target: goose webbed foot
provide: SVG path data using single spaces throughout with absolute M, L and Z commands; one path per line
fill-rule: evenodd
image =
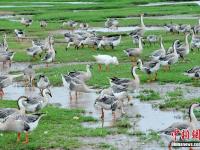
M 20 142 L 21 137 L 21 133 L 18 133 L 17 136 L 17 143 Z

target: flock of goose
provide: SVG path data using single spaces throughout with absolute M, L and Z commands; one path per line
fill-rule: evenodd
M 95 102 L 94 106 L 100 108 L 102 113 L 101 118 L 103 121 L 104 117 L 104 110 L 111 110 L 113 114 L 113 119 L 115 119 L 115 113 L 118 108 L 121 109 L 121 113 L 125 114 L 124 107 L 125 102 L 130 100 L 131 98 L 130 94 L 139 90 L 140 84 L 140 79 L 136 72 L 137 68 L 148 75 L 155 74 L 151 80 L 149 76 L 149 81 L 156 80 L 157 78 L 157 73 L 162 65 L 166 70 L 170 70 L 170 66 L 176 63 L 181 59 L 184 60 L 190 52 L 191 47 L 200 49 L 200 37 L 198 34 L 200 31 L 200 24 L 193 27 L 189 25 L 166 24 L 165 27 L 168 32 L 179 33 L 181 32 L 185 34 L 185 42 L 181 43 L 179 40 L 175 40 L 170 48 L 166 50 L 163 43 L 163 38 L 155 35 L 148 35 L 145 39 L 144 34 L 146 32 L 142 13 L 141 18 L 141 25 L 135 30 L 128 34 L 132 39 L 134 44 L 138 44 L 138 47 L 134 48 L 130 48 L 123 50 L 124 54 L 128 56 L 133 63 L 133 65 L 130 70 L 133 79 L 129 78 L 124 78 L 112 77 L 107 81 L 111 84 L 108 88 L 100 90 L 92 89 L 85 83 L 92 78 L 92 74 L 91 70 L 93 66 L 89 64 L 86 67 L 86 71 L 72 71 L 61 76 L 63 84 L 69 91 L 70 99 L 71 101 L 73 99 L 72 92 L 75 92 L 76 101 L 78 98 L 78 92 L 84 92 L 86 93 L 95 92 L 99 94 Z M 37 75 L 32 65 L 30 65 L 24 69 L 22 74 L 18 75 L 0 75 L 0 98 L 4 95 L 3 89 L 12 84 L 14 78 L 22 76 L 25 82 L 25 86 L 32 86 L 36 85 L 41 91 L 37 95 L 28 97 L 26 96 L 20 96 L 17 101 L 18 103 L 19 109 L 7 108 L 0 108 L 0 130 L 7 131 L 13 131 L 18 132 L 17 142 L 20 140 L 20 133 L 24 131 L 26 132 L 26 138 L 25 143 L 28 143 L 28 132 L 34 130 L 37 126 L 39 121 L 44 114 L 39 112 L 41 110 L 46 107 L 49 101 L 49 96 L 52 96 L 50 89 L 49 91 L 50 82 L 47 76 L 40 74 L 36 84 L 35 82 Z M 63 35 L 67 44 L 66 50 L 72 45 L 74 45 L 76 49 L 86 46 L 99 49 L 108 47 L 113 49 L 120 44 L 122 37 L 121 35 L 117 36 L 101 36 L 94 32 L 86 31 L 90 26 L 86 23 L 81 23 L 71 20 L 67 22 L 63 22 L 63 27 L 67 26 L 74 30 L 78 25 L 82 30 L 77 32 L 73 31 L 68 31 Z M 33 58 L 45 56 L 40 59 L 48 64 L 55 61 L 56 56 L 56 52 L 54 49 L 54 37 L 50 34 L 45 40 L 32 40 L 32 47 L 26 49 L 27 55 Z M 6 35 L 3 36 L 3 41 L 0 45 L 0 61 L 3 62 L 3 67 L 8 61 L 10 66 L 15 52 L 10 51 L 7 42 Z M 109 64 L 119 65 L 118 57 L 107 55 L 97 55 L 93 56 L 98 66 L 100 72 L 102 69 L 102 65 L 106 65 L 106 70 L 110 71 Z M 199 106 L 199 104 L 193 104 L 190 108 L 189 114 L 190 122 L 186 124 L 174 124 L 161 132 L 168 134 L 174 129 L 179 127 L 184 128 L 194 127 L 196 119 L 192 109 Z M 144 62 L 139 58 L 143 52 L 143 45 L 146 41 L 151 44 L 160 41 L 160 48 L 149 55 L 149 61 Z M 200 67 L 196 66 L 185 72 L 184 74 L 193 78 L 200 78 Z M 118 28 L 119 24 L 118 20 L 112 18 L 106 20 L 105 27 L 110 28 Z M 18 40 L 22 40 L 26 37 L 24 31 L 15 28 L 15 33 Z M 32 25 L 33 20 L 22 18 L 21 23 L 27 27 Z M 48 24 L 46 21 L 41 21 L 39 25 L 43 28 L 46 28 Z M 191 44 L 189 41 L 189 36 L 192 35 Z

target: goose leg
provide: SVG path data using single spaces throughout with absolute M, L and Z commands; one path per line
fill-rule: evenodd
M 75 92 L 76 100 L 78 99 L 78 92 L 77 91 Z
M 70 97 L 70 101 L 72 101 L 72 97 L 71 90 L 69 93 Z
M 112 112 L 113 120 L 116 120 L 116 116 L 115 111 Z
M 98 70 L 101 71 L 102 69 L 102 68 L 101 64 L 98 64 Z
M 25 137 L 25 142 L 24 140 L 23 144 L 28 144 L 29 142 L 28 132 L 26 132 Z
M 17 142 L 19 142 L 21 138 L 21 133 L 19 132 L 17 136 Z
M 101 114 L 102 112 L 101 117 L 101 119 L 104 120 L 104 111 L 102 107 L 101 109 Z

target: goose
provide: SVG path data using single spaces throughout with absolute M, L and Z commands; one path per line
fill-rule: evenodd
M 104 110 L 111 110 L 112 112 L 113 118 L 115 121 L 116 116 L 115 118 L 115 111 L 118 110 L 116 109 L 121 107 L 120 104 L 121 104 L 118 99 L 114 96 L 108 95 L 104 94 L 106 95 L 100 95 L 100 96 L 96 98 L 94 105 L 96 108 L 100 108 L 101 110 L 101 119 L 104 120 Z
M 165 134 L 163 135 L 171 136 L 171 133 L 175 131 L 175 129 L 181 130 L 188 129 L 191 133 L 193 129 L 194 130 L 200 129 L 199 128 L 199 124 L 195 116 L 194 111 L 195 108 L 200 107 L 200 104 L 191 104 L 191 106 L 189 108 L 189 123 L 188 121 L 184 122 L 176 122 L 171 125 L 167 128 L 158 132 L 161 134 Z M 171 146 L 171 143 L 168 145 L 170 149 Z
M 178 62 L 179 56 L 177 53 L 176 46 L 179 41 L 180 40 L 176 40 L 173 45 L 173 49 L 174 49 L 173 53 L 168 54 L 163 57 L 160 57 L 159 62 L 160 60 L 160 64 L 166 68 L 165 71 L 168 67 L 168 70 L 170 70 L 170 65 L 174 64 Z
M 27 27 L 31 25 L 33 21 L 30 19 L 28 19 L 22 18 L 20 22 L 21 22 L 21 24 L 25 25 Z
M 129 48 L 125 50 L 123 50 L 124 52 L 127 56 L 132 58 L 133 59 L 134 59 L 139 56 L 140 56 L 143 50 L 142 41 L 142 37 L 139 37 L 139 47 L 137 48 Z
M 46 67 L 48 67 L 48 64 L 54 61 L 55 61 L 55 57 L 56 53 L 54 49 L 52 44 L 50 43 L 48 44 L 50 45 L 49 49 L 47 53 L 42 60 L 42 61 L 46 62 Z
M 72 29 L 76 27 L 78 24 L 78 22 L 71 20 L 70 20 L 66 22 L 63 22 L 63 27 L 67 26 L 72 28 Z
M 25 38 L 25 32 L 20 29 L 15 29 L 14 31 L 16 36 L 18 40 L 21 40 Z
M 41 20 L 43 21 L 40 21 L 40 27 L 42 28 L 46 28 L 48 24 L 45 20 Z
M 3 62 L 3 68 L 5 66 L 6 62 L 9 62 L 9 67 L 11 67 L 13 56 L 14 58 L 15 52 L 7 51 L 1 51 L 0 54 L 0 62 Z
M 81 30 L 87 30 L 89 27 L 90 26 L 86 23 L 80 23 L 79 27 L 80 27 Z
M 24 132 L 26 133 L 25 140 L 23 143 L 25 144 L 29 143 L 29 141 L 28 132 L 32 131 L 37 128 L 38 124 L 40 120 L 45 114 L 41 113 L 36 113 L 38 114 L 15 114 L 8 116 L 4 122 L 0 123 L 0 131 L 10 131 L 17 132 L 18 134 L 17 138 L 17 142 L 19 142 L 20 141 L 21 133 Z
M 90 70 L 92 67 L 92 65 L 87 64 L 86 67 L 86 72 L 82 71 L 73 71 L 68 73 L 69 76 L 73 78 L 75 77 L 80 80 L 82 81 L 86 81 L 90 79 L 92 76 L 92 74 Z
M 193 29 L 194 33 L 197 34 L 200 32 L 200 18 L 198 21 L 199 24 L 194 26 Z
M 69 92 L 70 98 L 70 100 L 72 100 L 72 96 L 71 92 L 73 91 L 75 92 L 76 100 L 78 99 L 78 92 L 82 92 L 87 93 L 96 92 L 96 90 L 91 89 L 86 85 L 84 81 L 82 81 L 75 77 L 71 77 L 68 75 L 61 75 L 62 79 L 62 80 L 64 87 L 66 87 Z
M 155 35 L 148 35 L 146 39 L 146 40 L 151 46 L 152 42 L 155 46 L 155 44 L 158 40 L 157 36 Z
M 148 75 L 148 82 L 157 80 L 157 72 L 160 68 L 160 62 L 158 61 L 152 61 L 154 60 L 147 62 L 146 62 L 143 64 L 141 60 L 142 59 L 138 59 L 137 64 L 138 65 L 140 70 Z M 150 79 L 149 75 L 154 73 L 155 74 L 153 79 Z
M 98 45 L 98 49 L 99 48 L 103 46 L 103 47 L 107 46 L 111 46 L 112 49 L 114 49 L 114 47 L 118 46 L 120 44 L 121 40 L 121 35 L 117 37 L 105 37 L 104 35 Z
M 91 48 L 95 49 L 95 46 L 97 48 L 99 41 L 100 43 L 101 38 L 95 37 L 87 37 L 87 38 L 83 40 L 79 43 L 78 47 L 81 47 L 82 45 L 82 47 L 86 45 L 89 47 L 93 47 Z
M 162 37 L 160 39 L 160 49 L 157 50 L 150 54 L 152 55 L 150 56 L 152 60 L 156 60 L 155 61 L 159 60 L 160 57 L 164 57 L 166 55 L 166 51 L 164 47 Z
M 50 82 L 47 76 L 43 75 L 41 75 L 40 74 L 39 79 L 37 83 L 37 87 L 40 89 L 41 93 L 44 89 L 49 88 L 50 84 Z
M 35 78 L 35 71 L 32 66 L 33 65 L 28 65 L 28 67 L 23 70 L 24 75 L 25 85 L 27 85 L 26 82 L 27 81 L 28 81 L 28 85 L 30 86 L 34 86 L 34 82 L 33 82 Z
M 93 56 L 95 59 L 98 65 L 99 71 L 103 70 L 102 69 L 102 64 L 105 64 L 106 66 L 106 70 L 109 71 L 109 65 L 111 64 L 118 65 L 119 63 L 117 57 L 108 55 L 98 55 L 94 56 L 93 54 Z
M 33 96 L 29 97 L 25 96 L 20 96 L 18 99 L 18 105 L 20 109 L 25 109 L 26 112 L 30 112 L 32 113 L 40 110 L 47 106 L 48 102 L 49 102 L 49 98 L 48 96 L 52 97 L 51 91 L 48 89 L 44 89 L 43 91 L 42 89 L 41 95 Z
M 190 48 L 188 38 L 190 34 L 188 34 L 190 33 L 186 34 L 185 39 L 185 43 L 184 44 L 180 46 L 176 49 L 178 54 L 180 55 L 180 57 L 184 59 L 185 56 L 189 54 L 190 50 Z
M 2 98 L 4 94 L 4 93 L 3 89 L 11 85 L 13 81 L 13 79 L 17 78 L 23 75 L 21 74 L 17 74 L 19 75 L 0 75 L 0 98 Z
M 127 89 L 129 91 L 134 92 L 132 91 L 137 91 L 139 88 L 140 83 L 140 79 L 138 75 L 136 73 L 136 69 L 138 69 L 138 67 L 136 66 L 132 66 L 131 69 L 131 74 L 133 78 L 133 79 L 126 78 L 122 78 L 114 77 L 110 78 L 110 84 L 111 86 L 115 85 L 116 86 L 120 86 Z
M 140 26 L 136 29 L 130 33 L 129 34 L 130 36 L 134 36 L 137 35 L 141 37 L 143 37 L 145 31 L 145 27 L 143 19 L 144 14 L 141 14 L 140 17 Z
M 115 29 L 113 28 L 118 28 L 118 24 L 119 24 L 118 20 L 114 18 L 108 18 L 105 23 L 105 27 L 108 28 Z
M 77 37 L 74 37 L 70 38 L 70 39 L 67 45 L 66 49 L 67 51 L 69 47 L 70 48 L 71 44 L 72 46 L 73 44 L 78 51 L 79 47 L 80 46 L 82 41 L 86 39 L 86 37 L 82 37 L 78 38 Z
M 200 66 L 196 66 L 184 72 L 184 76 L 185 75 L 192 78 L 196 79 L 197 77 L 199 80 Z

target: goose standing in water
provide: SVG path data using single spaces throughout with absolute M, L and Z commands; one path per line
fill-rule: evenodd
M 157 80 L 157 73 L 160 68 L 160 62 L 158 61 L 150 61 L 143 64 L 141 60 L 140 59 L 137 61 L 137 65 L 138 65 L 140 70 L 148 75 L 148 82 Z M 151 77 L 150 79 L 149 75 L 154 73 L 155 74 L 152 80 Z
M 21 109 L 25 109 L 26 112 L 32 112 L 30 113 L 36 112 L 42 109 L 47 106 L 47 105 L 49 101 L 49 96 L 52 97 L 51 91 L 48 89 L 44 89 L 43 91 L 42 89 L 41 95 L 34 96 L 30 97 L 24 96 L 20 96 L 18 99 L 18 105 L 21 111 Z
M 2 98 L 4 94 L 4 93 L 3 89 L 11 85 L 13 81 L 13 79 L 17 78 L 18 77 L 22 76 L 22 74 L 18 74 L 20 75 L 0 75 L 0 96 L 1 100 Z
M 21 133 L 24 132 L 26 133 L 25 140 L 23 143 L 25 144 L 29 143 L 29 141 L 28 132 L 32 131 L 37 128 L 38 124 L 40 120 L 44 115 L 45 114 L 39 113 L 37 114 L 14 114 L 7 117 L 4 122 L 0 123 L 0 131 L 6 131 L 17 132 L 18 134 L 17 138 L 17 142 L 20 142 Z
M 47 76 L 43 75 L 41 75 L 40 74 L 39 79 L 37 83 L 37 87 L 40 89 L 41 93 L 44 89 L 49 88 L 50 84 L 50 82 Z
M 82 81 L 79 79 L 75 77 L 71 77 L 68 75 L 61 75 L 62 79 L 62 80 L 64 87 L 66 87 L 69 92 L 70 100 L 72 100 L 72 96 L 71 92 L 73 91 L 75 92 L 76 100 L 78 99 L 78 92 L 89 93 L 98 92 L 95 90 L 91 89 L 86 85 L 84 81 Z
M 181 130 L 188 129 L 190 132 L 191 134 L 192 130 L 196 130 L 199 129 L 199 124 L 194 113 L 194 109 L 198 107 L 200 107 L 200 104 L 192 104 L 189 108 L 189 122 L 177 122 L 172 124 L 172 125 L 167 128 L 163 130 L 159 131 L 160 133 L 168 136 L 171 136 L 171 133 L 175 131 L 175 129 Z M 171 150 L 171 143 L 170 141 L 169 147 Z M 171 137 L 170 138 L 171 140 Z
M 100 95 L 95 101 L 94 106 L 101 109 L 101 119 L 104 120 L 104 109 L 107 110 L 111 110 L 112 112 L 113 118 L 115 121 L 116 115 L 115 117 L 115 112 L 117 109 L 117 108 L 121 107 L 119 102 L 117 98 L 115 96 L 105 95 Z
M 136 61 L 134 60 L 141 55 L 143 50 L 142 41 L 142 37 L 139 37 L 139 47 L 137 48 L 129 48 L 125 50 L 124 51 L 125 54 L 129 57 L 130 57 L 132 61 Z
M 85 81 L 89 80 L 92 76 L 92 74 L 90 70 L 92 67 L 92 65 L 87 64 L 86 67 L 86 72 L 82 71 L 72 71 L 67 74 L 70 76 L 70 77 L 80 79 L 81 81 Z
M 106 66 L 106 70 L 109 71 L 109 65 L 111 64 L 118 65 L 119 63 L 117 57 L 115 57 L 108 55 L 97 55 L 92 57 L 96 58 L 95 59 L 98 65 L 98 68 L 100 72 L 102 69 L 102 64 L 105 64 Z
M 164 57 L 166 55 L 166 51 L 164 47 L 162 37 L 160 39 L 160 49 L 157 50 L 152 53 L 150 57 L 153 58 L 151 59 L 156 61 L 160 59 L 160 57 Z
M 179 41 L 180 40 L 176 40 L 173 44 L 173 51 L 174 49 L 173 53 L 168 54 L 163 57 L 160 57 L 159 62 L 160 60 L 160 64 L 166 68 L 165 71 L 168 67 L 168 70 L 170 70 L 170 65 L 174 64 L 178 62 L 179 56 L 177 53 L 176 46 Z
M 139 37 L 143 37 L 145 31 L 145 27 L 143 19 L 144 14 L 141 14 L 140 17 L 140 27 L 139 27 L 130 33 L 129 35 L 133 37 L 133 36 L 138 35 Z
M 190 34 L 186 34 L 185 39 L 185 43 L 184 44 L 180 46 L 176 49 L 178 54 L 179 54 L 180 57 L 184 59 L 186 55 L 187 56 L 189 54 L 190 50 L 190 45 L 188 39 L 188 38 Z
M 33 87 L 34 85 L 35 75 L 35 71 L 32 66 L 33 65 L 28 65 L 28 67 L 23 70 L 25 83 L 25 86 L 29 86 Z

